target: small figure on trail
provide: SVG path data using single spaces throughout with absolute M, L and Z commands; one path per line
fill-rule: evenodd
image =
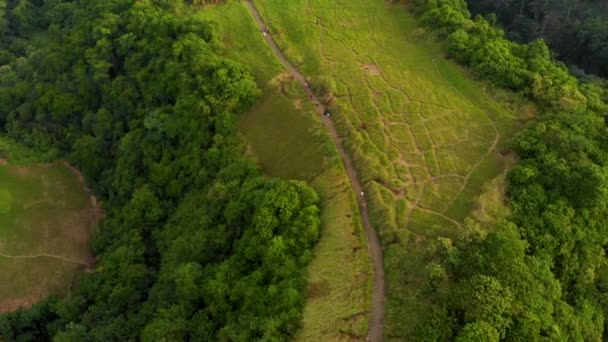
M 361 192 L 361 196 L 364 196 L 364 192 L 362 190 Z
M 319 101 L 317 101 L 315 102 L 316 106 L 319 106 L 320 105 Z
M 310 95 L 310 100 L 313 100 L 313 95 Z
M 329 111 L 325 111 L 324 115 L 327 117 L 330 117 L 330 115 Z
M 309 88 L 309 83 L 305 82 L 305 84 L 304 84 L 306 88 Z

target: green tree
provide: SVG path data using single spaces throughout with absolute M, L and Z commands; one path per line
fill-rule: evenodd
M 464 314 L 464 318 L 466 322 L 472 322 L 484 320 L 492 326 L 503 336 L 507 327 L 510 323 L 510 319 L 508 313 L 514 300 L 511 292 L 508 288 L 504 288 L 496 278 L 483 275 L 476 275 L 460 284 L 457 291 L 458 297 L 456 306 L 462 310 Z
M 479 322 L 470 323 L 464 326 L 463 330 L 460 332 L 456 338 L 456 341 L 461 342 L 496 342 L 500 340 L 499 332 L 491 325 L 484 321 L 477 321 Z

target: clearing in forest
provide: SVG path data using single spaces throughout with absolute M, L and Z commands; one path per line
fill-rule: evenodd
M 409 334 L 427 305 L 417 296 L 426 280 L 427 248 L 430 240 L 440 237 L 452 238 L 458 235 L 465 218 L 475 212 L 486 212 L 497 204 L 483 203 L 486 207 L 479 208 L 479 199 L 502 200 L 495 190 L 502 189 L 501 179 L 509 160 L 498 151 L 518 126 L 514 111 L 487 94 L 481 85 L 471 80 L 466 73 L 442 56 L 441 51 L 416 24 L 406 7 L 379 0 L 336 1 L 332 0 L 256 0 L 256 4 L 271 33 L 286 55 L 324 96 L 348 151 L 355 163 L 369 199 L 373 223 L 383 241 L 388 295 L 385 333 L 386 337 L 403 338 Z
M 88 242 L 91 230 L 101 216 L 101 212 L 92 196 L 86 190 L 79 175 L 66 164 L 62 162 L 30 165 L 15 163 L 11 160 L 0 159 L 0 273 L 3 277 L 0 281 L 0 312 L 9 311 L 28 306 L 52 293 L 64 293 L 69 289 L 76 271 L 88 268 L 93 261 L 88 246 Z
M 363 339 L 367 334 L 370 305 L 372 271 L 365 236 L 360 225 L 358 209 L 348 179 L 336 151 L 311 103 L 301 88 L 284 69 L 268 47 L 245 5 L 240 2 L 227 2 L 226 4 L 202 7 L 200 11 L 203 18 L 213 20 L 226 54 L 249 67 L 262 91 L 261 99 L 241 118 L 240 127 L 250 152 L 267 175 L 289 179 L 299 179 L 309 182 L 320 195 L 322 228 L 320 240 L 314 250 L 314 257 L 308 268 L 307 301 L 303 312 L 302 327 L 296 336 L 298 340 L 313 341 L 345 340 L 353 338 Z

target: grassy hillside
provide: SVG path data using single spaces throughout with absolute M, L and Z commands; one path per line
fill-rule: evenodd
M 304 93 L 283 69 L 263 40 L 261 32 L 256 28 L 245 6 L 239 2 L 229 2 L 223 5 L 205 7 L 200 9 L 203 16 L 214 21 L 225 51 L 231 57 L 249 66 L 262 92 L 262 97 L 241 119 L 241 130 L 252 156 L 256 158 L 267 175 L 309 181 L 321 197 L 322 236 L 314 251 L 314 258 L 308 268 L 309 284 L 307 294 L 308 299 L 304 310 L 303 325 L 298 336 L 299 340 L 338 340 L 356 337 L 363 338 L 367 332 L 371 287 L 371 268 L 364 235 L 360 226 L 357 209 L 349 186 L 348 179 L 330 142 Z
M 85 268 L 92 260 L 88 247 L 89 236 L 100 215 L 99 210 L 79 179 L 65 164 L 58 162 L 51 164 L 30 164 L 36 157 L 34 153 L 7 141 L 0 140 L 0 156 L 10 156 L 10 159 L 0 159 L 0 272 L 7 281 L 0 283 L 0 311 L 12 310 L 20 306 L 28 306 L 52 293 L 65 293 L 70 286 L 75 271 Z
M 510 108 L 498 102 L 456 65 L 442 57 L 441 48 L 428 40 L 424 30 L 419 28 L 404 6 L 388 4 L 384 1 L 357 1 L 297 0 L 286 2 L 278 0 L 258 0 L 256 4 L 269 24 L 270 30 L 286 53 L 310 79 L 330 104 L 341 134 L 366 186 L 366 195 L 370 198 L 374 224 L 384 243 L 388 293 L 386 336 L 401 338 L 408 335 L 428 303 L 421 299 L 420 290 L 427 281 L 427 252 L 431 242 L 440 237 L 454 238 L 461 231 L 464 219 L 474 211 L 482 215 L 491 207 L 493 212 L 500 212 L 500 180 L 511 159 L 499 153 L 505 141 L 517 127 L 516 108 Z M 485 209 L 476 200 L 483 194 L 484 200 L 491 199 L 499 203 L 485 203 Z

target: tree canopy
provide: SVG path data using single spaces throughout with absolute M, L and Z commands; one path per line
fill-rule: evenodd
M 260 92 L 246 68 L 218 54 L 219 49 L 211 24 L 186 11 L 181 1 L 157 0 L 100 0 L 72 1 L 0 0 L 0 29 L 3 33 L 0 48 L 0 125 L 4 133 L 34 148 L 55 151 L 55 156 L 67 158 L 82 170 L 88 183 L 101 200 L 107 216 L 92 244 L 98 261 L 94 271 L 82 275 L 68 297 L 50 299 L 25 310 L 0 316 L 0 340 L 110 341 L 121 340 L 286 340 L 297 330 L 302 310 L 306 281 L 303 269 L 311 258 L 311 250 L 319 236 L 318 196 L 310 187 L 299 181 L 272 180 L 262 177 L 252 162 L 246 159 L 236 131 L 237 115 L 253 103 Z
M 559 59 L 578 68 L 582 69 L 587 73 L 597 74 L 603 77 L 608 76 L 608 5 L 605 1 L 591 0 L 567 0 L 549 1 L 527 0 L 468 0 L 468 5 L 473 13 L 494 17 L 505 29 L 508 38 L 520 42 L 528 42 L 541 38 L 547 41 L 548 45 L 557 53 Z

